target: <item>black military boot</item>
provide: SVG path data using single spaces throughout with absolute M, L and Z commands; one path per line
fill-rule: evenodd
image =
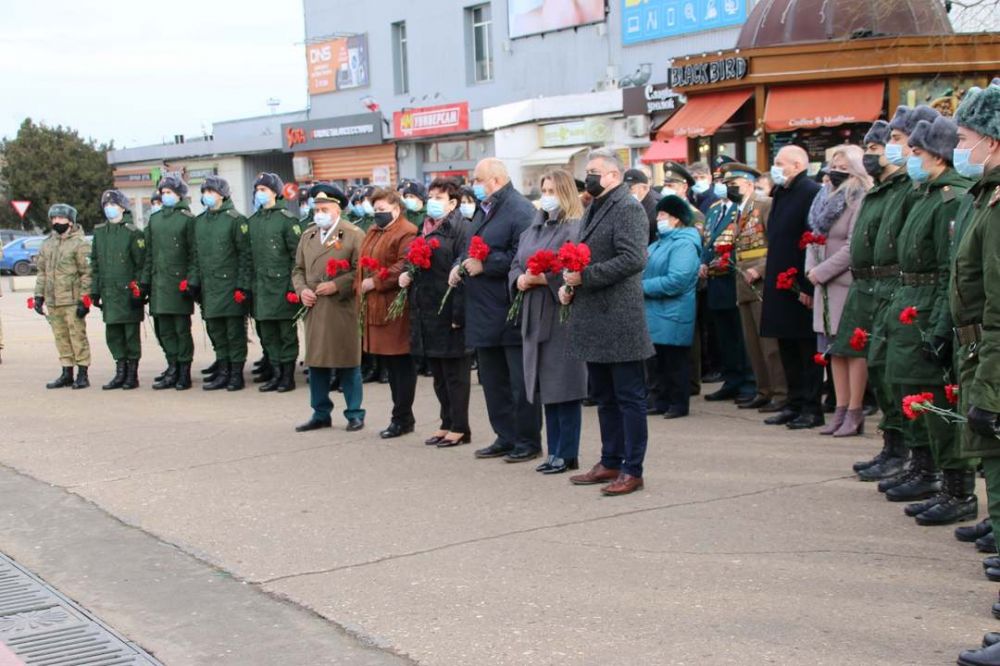
M 212 375 L 213 379 L 206 378 L 203 386 L 203 390 L 208 391 L 213 391 L 228 388 L 231 370 L 229 362 L 218 362 L 216 374 Z
M 72 386 L 73 390 L 88 388 L 90 387 L 88 368 L 87 366 L 78 366 L 77 371 L 76 378 Z
M 904 509 L 904 514 L 909 517 L 914 517 L 947 500 L 948 496 L 946 492 L 941 492 L 925 500 L 907 505 Z
M 244 362 L 230 363 L 229 380 L 225 390 L 232 392 L 243 390 L 245 387 L 244 374 Z
M 288 392 L 293 390 L 296 388 L 295 375 L 295 361 L 282 364 L 282 378 L 277 388 L 277 392 Z
M 860 472 L 861 470 L 869 468 L 884 461 L 889 455 L 892 447 L 891 446 L 894 431 L 882 431 L 883 441 L 883 446 L 880 452 L 870 460 L 855 462 L 851 469 L 855 472 Z
M 944 501 L 916 516 L 916 524 L 926 526 L 943 525 L 975 519 L 978 515 L 978 499 L 975 493 L 975 470 L 944 470 L 944 486 L 946 497 Z
M 265 353 L 261 358 L 256 361 L 252 363 L 252 374 L 259 374 L 261 368 L 265 363 L 267 358 Z
M 178 379 L 178 365 L 174 363 L 170 363 L 167 369 L 163 374 L 161 379 L 155 382 L 151 387 L 155 390 L 162 390 L 176 387 Z
M 996 554 L 998 551 L 995 535 L 991 532 L 983 536 L 975 541 L 975 546 L 976 550 L 983 553 Z
M 200 370 L 200 374 L 205 375 L 214 376 L 218 373 L 220 364 L 219 360 L 215 360 L 211 365 L 207 367 Z M 204 381 L 211 381 L 209 378 Z
M 192 385 L 191 372 L 191 363 L 178 363 L 177 378 L 174 388 L 179 391 L 190 389 Z
M 138 372 L 138 366 L 139 362 L 136 358 L 135 360 L 126 361 L 126 375 L 125 380 L 122 386 L 122 390 L 131 390 L 139 387 Z
M 265 358 L 262 362 L 258 369 L 254 370 L 252 374 L 257 375 L 252 379 L 253 383 L 267 383 L 273 380 L 275 376 L 275 370 L 269 360 Z
M 46 389 L 56 389 L 74 385 L 73 384 L 74 379 L 73 372 L 73 367 L 62 367 L 62 374 L 55 380 L 46 384 Z
M 887 479 L 898 474 L 903 470 L 908 451 L 905 446 L 901 431 L 888 430 L 883 432 L 883 450 L 870 461 L 872 464 L 857 470 L 859 479 L 866 482 Z
M 285 369 L 285 364 L 273 364 L 274 372 L 272 372 L 269 380 L 258 388 L 260 392 L 272 392 L 277 390 L 282 381 Z M 262 375 L 255 379 L 254 382 L 260 381 L 263 376 Z
M 909 481 L 886 491 L 886 500 L 894 502 L 911 502 L 928 498 L 941 492 L 942 482 L 942 473 L 936 469 L 929 447 L 919 447 L 912 449 L 914 473 Z
M 170 371 L 171 367 L 168 361 L 168 365 L 166 369 L 158 375 L 153 378 L 154 383 L 162 382 L 166 377 Z
M 962 542 L 974 542 L 981 537 L 986 535 L 992 533 L 992 524 L 990 518 L 987 517 L 974 525 L 970 526 L 961 526 L 956 528 L 954 532 L 955 538 Z
M 126 376 L 127 361 L 121 360 L 116 362 L 116 372 L 113 378 L 106 384 L 102 386 L 102 390 L 109 390 L 120 389 L 124 385 Z

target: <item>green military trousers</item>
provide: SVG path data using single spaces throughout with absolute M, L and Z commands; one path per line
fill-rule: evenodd
M 153 318 L 157 328 L 160 344 L 169 363 L 189 363 L 193 360 L 194 346 L 191 330 L 192 324 L 191 315 L 158 315 Z
M 263 349 L 271 363 L 282 363 L 293 362 L 297 360 L 299 349 L 297 323 L 293 320 L 263 320 L 258 322 L 258 331 Z
M 235 317 L 224 317 L 205 319 L 207 333 L 212 343 L 217 361 L 231 363 L 244 363 L 247 355 L 247 335 L 245 318 L 241 316 Z
M 114 361 L 137 360 L 141 359 L 140 322 L 131 322 L 130 323 L 106 324 L 106 342 Z

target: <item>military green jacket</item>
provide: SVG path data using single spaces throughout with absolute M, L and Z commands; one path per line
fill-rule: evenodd
M 91 293 L 90 243 L 86 240 L 82 227 L 76 224 L 64 239 L 52 232 L 43 243 L 37 259 L 37 275 L 34 293 L 36 297 L 44 297 L 47 306 L 65 306 L 78 304 L 82 295 Z
M 253 317 L 258 320 L 292 320 L 300 307 L 296 304 L 288 303 L 286 295 L 293 290 L 291 275 L 302 227 L 296 216 L 284 209 L 276 206 L 269 209 L 260 208 L 248 220 L 252 262 Z
M 950 241 L 957 213 L 971 182 L 949 168 L 937 178 L 920 186 L 919 195 L 913 203 L 898 239 L 899 262 L 901 273 L 921 275 L 927 282 L 917 285 L 901 284 L 889 304 L 887 329 L 889 341 L 887 372 L 895 383 L 925 386 L 938 386 L 949 382 L 943 370 L 934 363 L 925 360 L 921 350 L 925 342 L 952 335 L 952 318 L 948 302 Z M 900 323 L 898 316 L 903 309 L 912 306 L 918 308 L 917 324 L 908 325 Z
M 953 260 L 950 288 L 951 313 L 956 326 L 982 324 L 981 340 L 975 347 L 965 346 L 959 351 L 962 413 L 973 405 L 992 412 L 1000 412 L 1000 168 L 993 168 L 970 191 L 972 203 L 966 210 L 968 215 L 962 220 L 964 229 Z M 1000 455 L 1000 439 L 978 437 L 966 428 L 962 448 L 963 456 Z
M 194 216 L 185 200 L 172 207 L 165 207 L 151 216 L 145 231 L 146 254 L 142 282 L 151 286 L 150 301 L 150 314 L 155 315 L 189 315 L 193 313 L 194 300 L 180 291 L 182 281 L 187 280 L 190 285 L 200 285 L 200 279 L 194 233 Z
M 851 267 L 856 268 L 868 268 L 876 265 L 876 254 L 875 249 L 882 220 L 892 217 L 889 208 L 900 195 L 908 193 L 911 189 L 909 179 L 904 170 L 899 170 L 884 181 L 877 182 L 866 194 L 854 226 L 850 243 Z M 884 238 L 886 246 L 883 250 L 883 260 L 890 259 L 894 254 L 894 245 L 889 238 Z M 885 266 L 896 261 L 888 261 Z
M 404 211 L 406 219 L 417 226 L 418 230 L 422 229 L 424 221 L 427 217 L 427 213 L 426 206 L 417 211 L 411 211 L 404 206 Z
M 91 251 L 91 264 L 93 280 L 93 293 L 101 295 L 103 319 L 106 324 L 136 323 L 142 321 L 145 312 L 142 304 L 133 300 L 129 286 L 131 282 L 141 283 L 145 257 L 145 238 L 143 232 L 133 225 L 131 213 L 125 211 L 122 222 L 116 223 L 105 222 L 95 227 Z
M 226 199 L 218 210 L 205 210 L 195 220 L 195 237 L 201 282 L 201 304 L 203 316 L 208 319 L 224 317 L 241 317 L 247 314 L 246 306 L 235 302 L 234 295 L 236 288 L 251 292 L 251 258 L 248 220 L 235 209 L 231 200 Z
M 359 216 L 352 213 L 348 213 L 345 218 L 360 229 L 365 232 L 374 224 L 374 216 L 368 215 L 363 215 Z

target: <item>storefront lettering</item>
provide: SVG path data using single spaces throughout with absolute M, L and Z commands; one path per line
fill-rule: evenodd
M 348 136 L 353 136 L 374 133 L 375 130 L 373 125 L 359 125 L 353 126 L 331 128 L 315 129 L 311 132 L 314 139 L 333 138 Z
M 306 137 L 305 130 L 301 128 L 294 128 L 290 127 L 286 129 L 286 139 L 289 149 L 297 145 L 306 143 Z
M 792 118 L 788 120 L 788 125 L 792 127 L 812 127 L 835 126 L 847 123 L 853 123 L 857 121 L 855 117 L 840 114 L 836 116 L 819 116 L 812 118 Z
M 730 80 L 738 80 L 744 78 L 748 72 L 748 64 L 746 59 L 741 57 L 732 57 L 723 59 L 669 68 L 670 87 L 686 87 L 698 85 L 707 85 Z

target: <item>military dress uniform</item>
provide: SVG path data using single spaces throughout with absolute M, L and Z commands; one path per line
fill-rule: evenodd
M 116 375 L 103 389 L 123 388 L 132 389 L 138 386 L 138 366 L 141 355 L 140 325 L 144 317 L 144 298 L 132 292 L 141 283 L 146 251 L 145 236 L 132 222 L 131 212 L 125 211 L 119 223 L 106 222 L 95 227 L 91 251 L 92 285 L 94 300 L 101 303 L 107 345 L 116 365 Z

